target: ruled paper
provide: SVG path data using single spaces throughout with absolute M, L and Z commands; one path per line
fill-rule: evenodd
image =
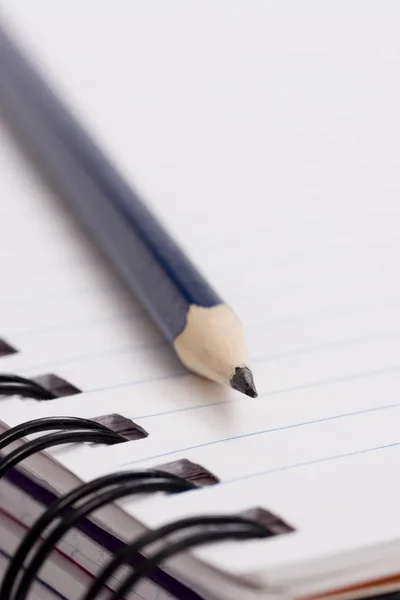
M 220 485 L 178 497 L 121 502 L 125 512 L 148 526 L 196 512 L 229 512 L 257 504 L 280 513 L 300 530 L 294 536 L 272 541 L 210 547 L 195 552 L 202 565 L 245 578 L 251 573 L 259 581 L 314 592 L 316 572 L 327 588 L 372 571 L 378 576 L 396 568 L 389 542 L 397 544 L 399 491 L 394 474 L 399 466 L 400 368 L 400 176 L 398 151 L 400 90 L 398 12 L 395 3 L 337 2 L 323 8 L 317 3 L 212 2 L 170 3 L 167 11 L 159 2 L 119 2 L 118 9 L 96 3 L 96 24 L 87 43 L 87 23 L 95 4 L 60 7 L 38 0 L 20 8 L 2 0 L 12 22 L 28 35 L 26 42 L 67 99 L 158 213 L 243 321 L 260 397 L 252 400 L 186 373 L 138 304 L 27 167 L 2 133 L 0 160 L 8 202 L 1 202 L 0 216 L 8 225 L 1 239 L 1 259 L 0 335 L 21 352 L 0 359 L 1 370 L 31 376 L 52 372 L 74 384 L 84 393 L 46 403 L 21 399 L 2 400 L 2 421 L 8 425 L 39 416 L 68 414 L 91 417 L 117 412 L 146 429 L 148 438 L 108 447 L 70 446 L 49 451 L 48 456 L 84 481 L 118 469 L 145 468 L 184 458 L 203 465 L 221 480 Z M 331 559 L 337 552 L 362 569 L 337 573 L 343 565 Z M 378 544 L 384 559 L 373 562 L 366 549 Z M 103 43 L 112 19 L 116 31 L 111 47 Z M 235 598 L 225 579 L 220 593 Z M 190 560 L 190 574 L 196 580 L 196 568 Z

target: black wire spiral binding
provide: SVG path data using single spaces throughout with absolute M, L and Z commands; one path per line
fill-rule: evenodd
M 111 431 L 91 430 L 85 429 L 81 431 L 76 431 L 58 432 L 49 434 L 28 442 L 24 445 L 7 454 L 0 462 L 0 479 L 13 467 L 30 456 L 36 453 L 52 447 L 64 444 L 78 442 L 86 442 L 112 444 L 125 441 L 123 437 Z
M 0 395 L 16 395 L 41 400 L 47 400 L 54 399 L 56 396 L 51 392 L 42 387 L 41 385 L 29 379 L 19 376 L 11 374 L 2 374 L 0 377 Z
M 16 578 L 19 574 L 20 568 L 32 549 L 40 538 L 44 536 L 47 528 L 65 514 L 69 515 L 72 514 L 72 508 L 75 503 L 88 497 L 100 491 L 104 491 L 111 487 L 111 489 L 127 482 L 154 479 L 158 475 L 162 476 L 164 480 L 182 483 L 182 479 L 174 475 L 171 475 L 154 470 L 152 471 L 142 471 L 115 473 L 103 476 L 85 484 L 79 486 L 59 499 L 55 500 L 36 522 L 32 526 L 22 540 L 14 555 L 13 559 L 10 563 L 4 577 L 0 592 L 0 598 L 3 600 L 9 600 Z M 195 488 L 194 484 L 185 481 L 186 486 L 190 489 Z
M 82 429 L 91 430 L 97 430 L 110 432 L 109 428 L 97 422 L 82 418 L 76 417 L 47 417 L 38 419 L 23 423 L 12 428 L 0 435 L 0 451 L 8 445 L 28 435 L 45 431 L 54 430 L 78 430 Z
M 26 600 L 34 580 L 49 555 L 62 537 L 91 513 L 121 498 L 137 494 L 162 492 L 177 493 L 195 489 L 197 485 L 180 477 L 158 470 L 139 471 L 115 473 L 103 476 L 79 486 L 53 502 L 37 520 L 23 538 L 9 564 L 0 587 L 0 600 Z M 166 541 L 166 546 L 142 560 L 138 567 L 126 577 L 109 600 L 121 600 L 126 593 L 137 585 L 142 578 L 150 576 L 159 564 L 179 553 L 196 546 L 217 541 L 262 538 L 272 535 L 268 528 L 249 519 L 237 516 L 211 515 L 178 520 L 142 535 L 115 555 L 99 574 L 87 591 L 82 600 L 95 600 L 107 581 L 121 565 L 129 563 L 136 554 L 157 542 Z M 76 417 L 48 417 L 27 422 L 12 428 L 0 435 L 0 450 L 20 439 L 34 433 L 49 431 L 53 432 L 28 442 L 5 455 L 0 461 L 0 479 L 7 471 L 35 453 L 62 444 L 76 442 L 91 442 L 113 444 L 125 441 L 124 437 L 115 433 L 105 426 L 93 421 Z M 1 375 L 0 380 L 0 394 L 21 395 L 37 398 L 54 397 L 34 382 L 12 375 Z
M 168 543 L 167 547 L 144 560 L 121 584 L 109 600 L 116 600 L 122 598 L 127 592 L 133 590 L 134 586 L 138 584 L 141 578 L 151 575 L 152 571 L 162 562 L 176 554 L 190 548 L 215 541 L 234 539 L 265 538 L 272 535 L 267 528 L 251 520 L 240 517 L 232 516 L 210 515 L 183 519 L 176 521 L 144 534 L 118 552 L 114 556 L 98 575 L 86 593 L 82 600 L 94 600 L 108 580 L 120 566 L 126 565 L 135 554 L 142 551 L 148 546 L 160 541 L 164 541 L 167 536 L 189 530 L 189 534 L 174 543 Z M 198 531 L 201 526 L 202 531 Z
M 34 525 L 22 541 L 10 565 L 2 586 L 5 591 L 3 597 L 3 588 L 0 592 L 2 600 L 8 598 L 7 592 L 15 583 L 15 577 L 20 569 L 23 560 L 27 555 L 43 530 L 65 511 L 74 502 L 88 495 L 88 489 L 91 496 L 88 500 L 68 511 L 62 520 L 52 528 L 45 540 L 39 542 L 31 560 L 27 563 L 25 572 L 22 577 L 13 597 L 23 600 L 27 597 L 34 579 L 48 556 L 61 538 L 83 518 L 93 512 L 118 499 L 140 493 L 160 492 L 177 493 L 195 488 L 194 484 L 176 476 L 155 471 L 145 471 L 143 472 L 125 472 L 103 477 L 81 486 L 54 503 Z
M 150 575 L 159 564 L 179 553 L 198 546 L 218 541 L 241 540 L 270 537 L 268 529 L 252 521 L 238 517 L 224 517 L 219 515 L 210 517 L 200 517 L 187 520 L 183 519 L 169 525 L 168 527 L 177 532 L 192 526 L 199 526 L 206 527 L 210 525 L 218 525 L 218 529 L 193 533 L 157 552 L 144 561 L 136 570 L 123 581 L 109 600 L 122 600 L 124 595 L 135 587 L 141 579 Z M 165 537 L 165 528 L 162 527 L 148 534 L 144 534 L 132 547 L 140 549 L 147 545 L 149 539 L 156 538 L 160 539 Z

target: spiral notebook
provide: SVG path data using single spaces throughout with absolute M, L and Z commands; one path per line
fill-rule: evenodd
M 400 590 L 400 521 L 399 517 L 400 415 L 400 176 L 398 146 L 400 135 L 399 5 L 394 2 L 295 2 L 177 1 L 55 3 L 35 0 L 23 4 L 2 0 L 3 19 L 126 176 L 140 191 L 243 320 L 260 397 L 253 400 L 188 374 L 120 280 L 25 159 L 3 123 L 0 131 L 1 215 L 0 375 L 1 441 L 10 429 L 46 418 L 46 430 L 27 430 L 2 448 L 0 495 L 0 572 L 3 578 L 15 568 L 18 547 L 56 499 L 105 475 L 152 472 L 162 490 L 118 497 L 67 528 L 37 569 L 38 545 L 17 570 L 9 600 L 26 598 L 80 600 L 96 585 L 106 564 L 127 545 L 162 526 L 189 518 L 242 518 L 269 535 L 215 541 L 184 551 L 161 564 L 124 593 L 124 598 L 139 600 L 233 600 L 362 598 Z M 99 587 L 97 598 L 110 598 L 133 569 L 137 574 L 151 555 L 166 547 L 161 543 L 134 554 Z M 5 470 L 8 452 L 21 451 L 43 435 L 60 435 L 59 417 L 73 418 L 63 444 L 36 453 Z M 74 512 L 66 510 L 33 540 L 40 544 Z M 196 529 L 211 536 L 228 528 L 222 521 Z M 23 595 L 19 586 L 27 573 L 31 576 Z

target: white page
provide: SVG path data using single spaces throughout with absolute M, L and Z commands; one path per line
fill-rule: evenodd
M 208 468 L 224 482 L 285 468 L 281 485 L 264 493 L 264 483 L 235 483 L 235 495 L 222 485 L 198 494 L 198 504 L 181 497 L 168 500 L 166 518 L 201 509 L 206 495 L 214 509 L 233 510 L 233 500 L 284 510 L 302 529 L 293 546 L 291 539 L 268 541 L 270 552 L 246 546 L 246 561 L 241 562 L 242 547 L 231 545 L 203 550 L 198 555 L 225 570 L 244 572 L 282 561 L 290 567 L 308 551 L 311 562 L 321 553 L 324 540 L 329 551 L 365 545 L 364 512 L 358 514 L 351 535 L 336 527 L 335 515 L 340 506 L 342 523 L 352 523 L 357 503 L 340 505 L 344 487 L 361 477 L 360 490 L 369 489 L 371 469 L 393 499 L 385 513 L 388 525 L 397 513 L 398 496 L 390 472 L 398 466 L 397 437 L 398 392 L 400 387 L 399 230 L 400 219 L 398 158 L 400 79 L 398 65 L 398 8 L 394 2 L 309 3 L 172 2 L 167 7 L 158 2 L 88 2 L 62 7 L 44 0 L 14 6 L 3 0 L 3 6 L 30 38 L 36 54 L 46 65 L 58 86 L 125 172 L 155 208 L 244 322 L 260 396 L 253 401 L 183 373 L 181 367 L 137 305 L 118 286 L 92 251 L 18 164 L 6 147 L 5 153 L 7 186 L 16 202 L 2 204 L 3 215 L 9 214 L 7 234 L 0 242 L 12 250 L 1 274 L 13 283 L 2 294 L 2 334 L 25 351 L 1 360 L 2 369 L 30 375 L 53 371 L 84 390 L 85 394 L 48 403 L 6 401 L 1 419 L 12 425 L 24 418 L 54 414 L 93 416 L 119 411 L 147 429 L 149 438 L 108 448 L 62 448 L 50 453 L 84 480 L 115 469 L 143 467 L 185 457 Z M 338 491 L 327 502 L 317 494 L 313 479 L 302 488 L 304 502 L 286 492 L 300 480 L 289 466 L 310 461 L 326 487 Z M 323 506 L 320 536 L 308 545 L 310 519 L 320 502 Z M 370 543 L 385 542 L 385 529 L 378 520 L 368 539 Z M 331 471 L 321 462 L 339 455 L 351 455 Z M 151 502 L 139 515 L 150 525 L 157 520 Z M 33 222 L 33 200 L 44 217 Z M 127 511 L 136 514 L 138 504 L 123 503 Z M 378 449 L 390 445 L 381 460 Z M 49 278 L 53 289 L 42 293 Z M 87 28 L 94 13 L 96 26 Z M 23 297 L 29 281 L 30 296 Z

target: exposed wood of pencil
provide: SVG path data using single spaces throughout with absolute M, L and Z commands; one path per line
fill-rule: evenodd
M 221 304 L 213 307 L 201 307 L 192 305 L 189 309 L 185 329 L 174 339 L 174 347 L 182 362 L 192 371 L 212 380 L 232 387 L 252 397 L 256 397 L 257 393 L 249 366 L 249 362 L 241 322 L 228 306 Z

